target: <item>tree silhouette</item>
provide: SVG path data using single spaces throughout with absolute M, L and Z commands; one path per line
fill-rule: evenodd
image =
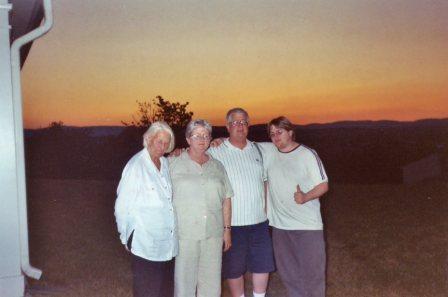
M 182 104 L 178 102 L 172 103 L 170 101 L 166 100 L 160 96 L 157 96 L 155 103 L 158 109 L 155 114 L 155 118 L 158 120 L 163 120 L 167 122 L 171 127 L 176 128 L 182 128 L 186 126 L 193 116 L 193 112 L 187 111 L 187 107 L 189 104 L 188 100 L 186 103 Z
M 137 114 L 138 120 L 133 114 L 132 117 L 132 121 L 129 122 L 121 121 L 123 125 L 130 127 L 134 127 L 147 129 L 150 125 L 151 123 L 155 121 L 155 114 L 153 108 L 153 103 L 151 102 L 141 102 L 137 100 L 136 102 L 138 106 L 138 109 Z
M 186 110 L 190 102 L 183 103 L 175 102 L 173 103 L 165 99 L 161 96 L 155 96 L 157 97 L 150 102 L 144 102 L 136 101 L 138 106 L 137 117 L 132 116 L 132 121 L 128 122 L 121 121 L 126 126 L 132 126 L 140 128 L 148 128 L 152 122 L 162 120 L 166 122 L 174 129 L 180 129 L 185 127 L 191 119 L 194 113 Z
M 53 121 L 49 124 L 48 128 L 52 130 L 62 130 L 63 126 L 64 128 L 64 123 L 61 121 Z

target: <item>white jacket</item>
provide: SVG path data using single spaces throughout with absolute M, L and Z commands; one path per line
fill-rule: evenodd
M 176 216 L 172 201 L 172 188 L 170 179 L 168 162 L 166 158 L 161 157 L 161 170 L 159 171 L 151 160 L 149 153 L 145 148 L 130 159 L 124 169 L 122 175 L 117 191 L 117 199 L 115 205 L 115 215 L 121 242 L 125 245 L 133 231 L 134 232 L 132 241 L 131 252 L 135 255 L 153 261 L 168 261 L 177 255 L 178 249 L 178 242 Z

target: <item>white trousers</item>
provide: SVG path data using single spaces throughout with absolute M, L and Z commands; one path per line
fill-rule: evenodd
M 221 268 L 222 262 L 223 238 L 209 238 L 204 240 L 179 240 L 179 252 L 175 262 L 175 277 L 174 297 L 217 297 L 221 296 Z

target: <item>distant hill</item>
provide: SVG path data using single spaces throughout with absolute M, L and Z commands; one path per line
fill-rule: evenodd
M 83 127 L 71 126 L 62 126 L 62 129 L 67 132 L 76 131 L 81 131 L 85 133 L 91 137 L 97 137 L 118 136 L 127 127 L 123 126 L 87 126 Z M 25 129 L 25 136 L 33 136 L 40 135 L 46 131 L 47 131 L 51 128 L 43 128 L 39 129 Z
M 303 125 L 295 125 L 299 129 L 324 129 L 347 128 L 375 128 L 408 127 L 448 127 L 448 118 L 443 119 L 424 119 L 413 121 L 399 121 L 385 120 L 373 121 L 369 120 L 361 121 L 341 121 L 329 123 L 315 123 Z M 258 124 L 250 127 L 257 129 L 266 130 L 266 124 Z
M 423 119 L 415 121 L 396 121 L 386 120 L 372 121 L 368 120 L 364 121 L 341 121 L 329 123 L 315 124 L 297 125 L 297 129 L 328 129 L 351 128 L 374 128 L 407 127 L 448 127 L 448 118 L 443 119 Z M 127 127 L 123 126 L 86 126 L 82 127 L 72 126 L 63 126 L 63 129 L 67 131 L 83 131 L 92 137 L 118 136 Z M 25 129 L 25 135 L 30 136 L 37 135 L 42 132 L 48 130 L 48 128 L 43 128 L 39 129 Z M 251 126 L 251 130 L 256 130 L 259 134 L 261 130 L 266 132 L 266 124 L 258 124 Z M 213 128 L 221 133 L 225 133 L 225 126 L 215 126 Z
M 346 121 L 323 124 L 298 125 L 295 130 L 297 141 L 315 149 L 321 158 L 332 181 L 347 183 L 400 183 L 402 179 L 402 167 L 432 154 L 439 154 L 443 160 L 448 160 L 448 119 L 426 119 L 413 122 L 385 121 Z M 142 130 L 121 126 L 64 127 L 25 130 L 25 143 L 27 174 L 33 177 L 71 178 L 86 179 L 118 179 L 124 166 L 131 156 L 142 148 Z M 266 125 L 255 125 L 250 128 L 249 139 L 256 141 L 269 141 Z M 227 132 L 225 126 L 213 128 L 213 137 L 227 137 Z M 175 131 L 177 145 L 181 147 L 186 145 L 183 131 Z
M 340 121 L 331 123 L 319 124 L 311 124 L 298 126 L 304 128 L 351 128 L 355 127 L 360 128 L 377 128 L 400 127 L 404 127 L 427 126 L 448 126 L 448 118 L 446 119 L 425 119 L 414 121 L 393 121 L 389 120 L 369 121 Z

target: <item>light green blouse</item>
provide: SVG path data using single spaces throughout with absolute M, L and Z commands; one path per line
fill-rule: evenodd
M 223 165 L 218 160 L 211 158 L 201 166 L 190 158 L 187 152 L 183 152 L 178 158 L 170 158 L 170 173 L 172 181 L 173 193 L 173 200 L 178 222 L 179 239 L 189 239 L 200 240 L 208 238 L 223 236 L 223 204 L 224 200 L 233 196 L 233 192 L 226 172 Z

